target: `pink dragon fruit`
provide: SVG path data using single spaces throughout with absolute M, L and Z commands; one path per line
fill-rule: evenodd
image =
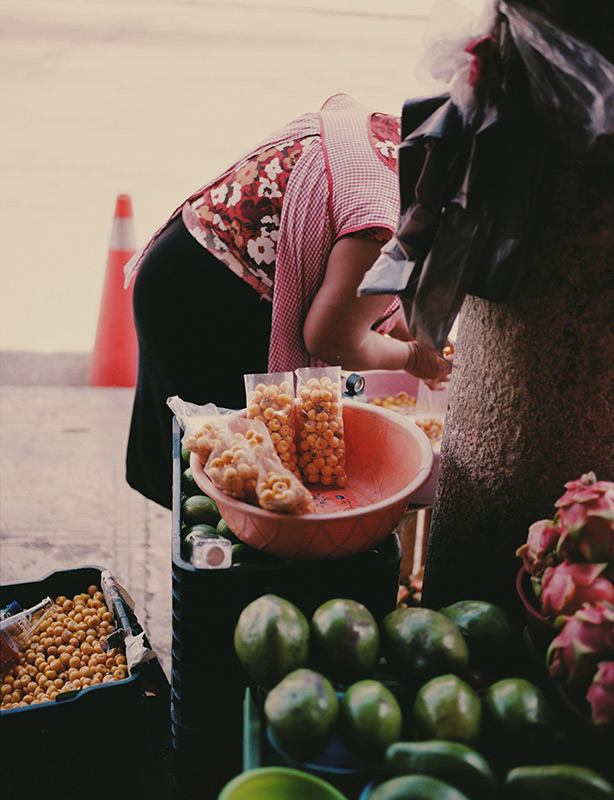
M 614 604 L 614 583 L 601 575 L 608 565 L 602 564 L 583 563 L 566 560 L 560 564 L 545 569 L 542 579 L 540 597 L 543 615 L 549 617 L 570 616 L 586 603 L 594 604 L 599 601 L 605 601 Z
M 593 605 L 587 603 L 568 618 L 559 634 L 552 640 L 546 654 L 546 660 L 550 674 L 554 677 L 564 678 L 570 684 L 590 683 L 599 663 L 614 659 L 614 604 L 607 602 L 598 602 Z
M 591 715 L 593 724 L 598 725 L 614 723 L 614 661 L 603 661 L 598 664 L 597 671 L 594 676 L 590 687 L 587 693 L 587 699 L 591 708 Z
M 516 550 L 516 556 L 522 558 L 524 566 L 532 578 L 539 578 L 547 567 L 559 563 L 559 559 L 556 554 L 556 549 L 561 533 L 552 520 L 543 519 L 533 523 L 529 528 L 528 536 L 526 542 Z
M 562 531 L 557 546 L 557 554 L 560 561 L 568 558 L 596 563 L 606 563 L 614 571 L 614 483 L 605 481 L 597 481 L 594 472 L 588 472 L 579 479 L 565 484 L 566 491 L 555 504 L 557 511 L 554 518 L 554 524 Z

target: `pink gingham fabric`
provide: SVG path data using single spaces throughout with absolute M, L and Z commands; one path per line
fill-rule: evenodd
M 373 145 L 370 135 L 369 119 L 373 111 L 343 93 L 329 98 L 319 113 L 321 136 L 302 156 L 295 167 L 286 188 L 277 253 L 272 329 L 269 354 L 269 372 L 292 370 L 306 366 L 322 366 L 304 347 L 302 332 L 304 319 L 323 278 L 330 250 L 337 239 L 352 232 L 372 227 L 383 227 L 393 232 L 399 216 L 400 206 L 397 172 Z

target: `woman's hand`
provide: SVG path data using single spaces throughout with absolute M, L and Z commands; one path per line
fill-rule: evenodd
M 358 296 L 357 289 L 365 273 L 378 257 L 381 249 L 381 242 L 347 236 L 336 242 L 331 252 L 323 282 L 306 316 L 303 331 L 305 344 L 310 353 L 325 363 L 339 365 L 345 370 L 356 371 L 377 369 L 388 370 L 405 370 L 424 380 L 432 388 L 440 388 L 449 378 L 452 363 L 434 351 L 415 341 L 407 341 L 410 337 L 406 325 L 399 324 L 392 336 L 384 336 L 371 328 L 393 299 L 393 295 L 374 295 Z
M 406 342 L 409 352 L 405 367 L 405 371 L 416 377 L 423 379 L 427 386 L 431 389 L 443 389 L 443 384 L 449 381 L 452 368 L 452 356 L 446 358 L 420 342 L 414 340 Z

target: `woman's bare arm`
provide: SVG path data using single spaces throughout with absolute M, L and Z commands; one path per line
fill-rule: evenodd
M 370 328 L 391 302 L 392 295 L 375 295 L 357 296 L 357 289 L 365 273 L 378 258 L 381 248 L 381 242 L 346 236 L 337 241 L 331 252 L 323 282 L 307 315 L 303 330 L 306 347 L 317 358 L 327 363 L 338 365 L 347 370 L 362 370 L 377 369 L 396 370 L 407 369 L 415 375 L 429 379 L 445 380 L 451 368 L 450 364 L 434 352 L 416 342 L 409 343 L 397 338 L 385 337 Z

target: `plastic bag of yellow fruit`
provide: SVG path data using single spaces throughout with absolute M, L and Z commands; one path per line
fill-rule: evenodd
M 345 463 L 346 454 L 342 408 L 341 367 L 326 367 L 324 368 L 302 368 L 295 371 L 297 381 L 296 396 L 296 419 L 298 450 L 298 465 L 303 481 L 307 484 L 317 483 L 330 486 L 344 487 L 348 484 Z

